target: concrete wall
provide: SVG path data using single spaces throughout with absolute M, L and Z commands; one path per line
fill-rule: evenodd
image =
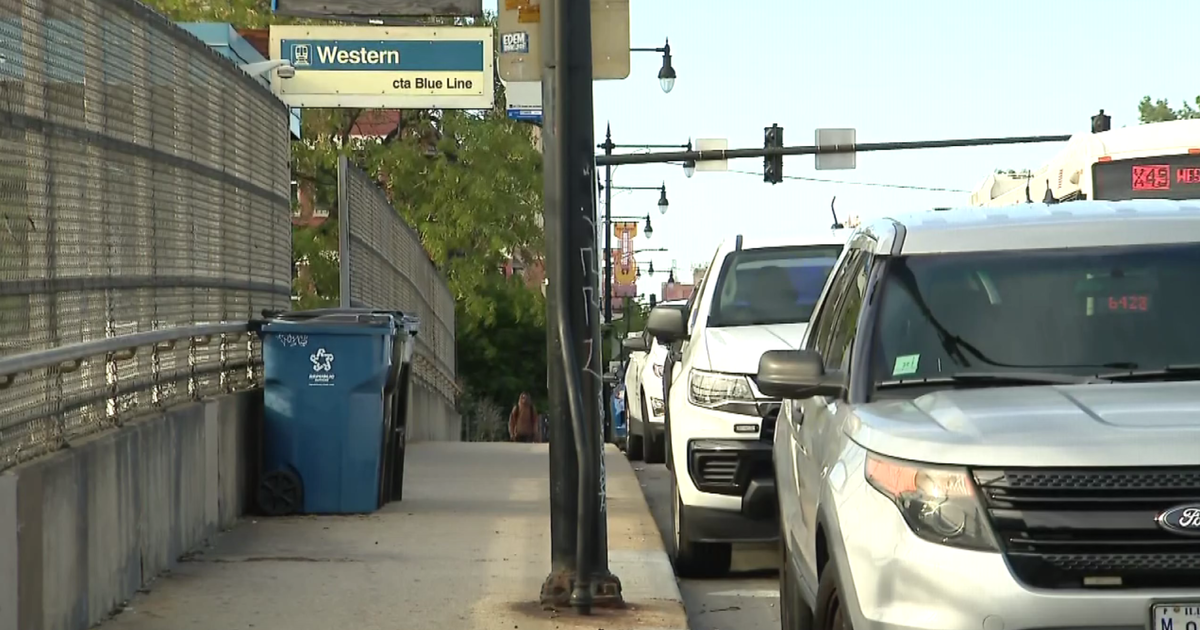
M 245 508 L 256 472 L 253 468 L 257 451 L 262 391 L 252 391 L 183 406 L 74 445 L 67 449 L 0 474 L 0 630 L 82 630 L 101 620 L 153 578 L 176 563 L 179 557 L 234 523 Z
M 407 440 L 412 441 L 462 441 L 462 420 L 456 409 L 438 393 L 428 388 L 421 381 L 417 380 L 412 383 L 410 405 L 408 413 Z

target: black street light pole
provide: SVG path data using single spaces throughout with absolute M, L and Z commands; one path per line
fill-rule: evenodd
M 599 185 L 604 194 L 604 254 L 605 258 L 604 277 L 604 314 L 605 336 L 610 335 L 612 322 L 613 280 L 611 241 L 612 205 L 612 165 L 606 165 L 604 183 Z M 643 149 L 682 149 L 690 151 L 692 146 L 690 141 L 683 145 L 656 145 L 652 144 L 632 145 L 617 145 L 612 141 L 611 124 L 607 124 L 605 142 L 596 146 L 604 151 L 606 156 L 612 156 L 614 150 L 620 148 Z M 604 439 L 606 443 L 612 441 L 613 422 L 611 404 L 611 386 L 606 380 L 603 386 L 604 412 Z M 614 187 L 620 190 L 655 190 L 660 192 L 659 208 L 662 213 L 667 212 L 668 204 L 664 184 L 659 187 Z M 685 164 L 685 174 L 690 177 L 695 170 L 694 162 Z M 664 56 L 664 72 L 669 66 L 669 51 Z M 606 371 L 608 357 L 604 357 Z

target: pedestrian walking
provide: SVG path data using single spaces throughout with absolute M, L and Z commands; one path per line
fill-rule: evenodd
M 509 424 L 509 432 L 510 440 L 514 442 L 533 443 L 538 443 L 542 442 L 541 430 L 538 413 L 534 407 L 531 397 L 527 392 L 522 392 L 510 415 Z

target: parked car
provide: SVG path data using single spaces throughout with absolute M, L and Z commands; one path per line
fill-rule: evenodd
M 629 423 L 629 441 L 626 453 L 630 460 L 644 459 L 647 464 L 663 464 L 666 457 L 665 430 L 665 402 L 662 378 L 664 362 L 667 356 L 667 348 L 648 334 L 642 337 L 626 340 L 627 348 L 645 353 L 636 371 L 627 372 L 626 382 L 627 398 L 627 416 Z M 687 300 L 660 302 L 659 307 L 681 309 L 687 305 Z
M 1200 334 L 1195 333 L 1200 271 L 1200 203 L 1163 200 L 954 209 L 879 221 L 854 231 L 798 349 L 766 352 L 755 377 L 760 392 L 784 398 L 773 441 L 782 536 L 781 609 L 783 629 L 1141 628 L 1182 630 L 1200 625 Z
M 846 230 L 824 230 L 786 240 L 752 241 L 739 236 L 719 246 L 686 311 L 669 307 L 653 308 L 646 327 L 661 345 L 679 345 L 666 397 L 670 413 L 666 428 L 673 512 L 672 552 L 675 570 L 681 576 L 721 575 L 729 570 L 733 542 L 776 541 L 778 531 L 770 446 L 779 402 L 758 392 L 752 379 L 763 351 L 798 347 L 813 307 L 845 242 Z

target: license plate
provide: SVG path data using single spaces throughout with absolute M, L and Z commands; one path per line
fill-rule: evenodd
M 1153 604 L 1151 610 L 1151 630 L 1200 630 L 1200 602 L 1191 602 L 1189 603 L 1173 603 Z

